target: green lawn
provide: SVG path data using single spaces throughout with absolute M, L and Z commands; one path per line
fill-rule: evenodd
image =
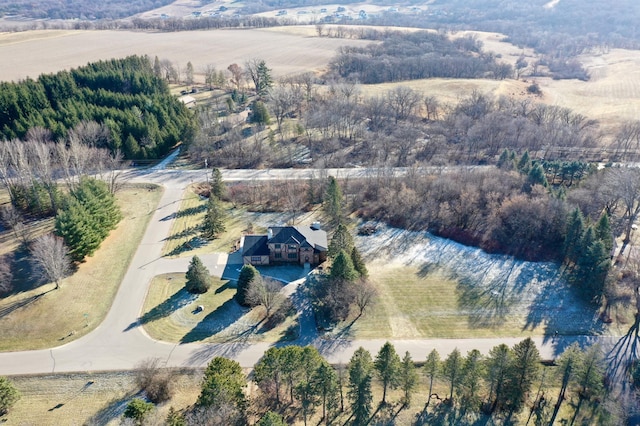
M 251 310 L 240 307 L 233 298 L 236 292 L 235 283 L 213 277 L 213 284 L 209 292 L 199 295 L 193 295 L 184 290 L 185 278 L 184 274 L 167 274 L 153 278 L 144 305 L 141 320 L 146 332 L 155 339 L 176 343 L 205 342 L 276 341 L 284 339 L 288 328 L 298 327 L 295 318 L 287 318 L 284 323 L 271 330 L 264 330 L 264 311 L 260 306 Z M 199 312 L 196 308 L 201 305 L 205 308 Z
M 75 273 L 63 281 L 60 290 L 54 290 L 54 284 L 48 284 L 32 288 L 26 287 L 0 300 L 0 351 L 9 351 L 46 348 L 60 345 L 86 334 L 100 324 L 108 311 L 132 257 L 136 250 L 148 223 L 162 194 L 161 187 L 147 185 L 127 186 L 117 194 L 118 203 L 122 209 L 123 219 L 118 226 L 107 238 L 95 254 L 80 265 Z M 35 224 L 42 232 L 52 230 L 53 222 L 49 221 L 45 230 L 42 222 Z M 5 234 L 5 244 L 12 246 L 14 242 Z
M 375 263 L 370 266 L 370 278 L 379 293 L 376 304 L 367 310 L 365 314 L 354 323 L 348 333 L 358 338 L 448 338 L 510 336 L 524 336 L 544 333 L 541 328 L 522 332 L 525 323 L 522 312 L 501 313 L 509 306 L 489 307 L 483 311 L 486 315 L 480 318 L 475 310 L 465 305 L 465 299 L 470 297 L 469 292 L 460 282 L 447 276 L 443 271 L 437 269 L 424 273 L 413 267 Z M 478 295 L 477 304 L 482 304 L 482 296 Z

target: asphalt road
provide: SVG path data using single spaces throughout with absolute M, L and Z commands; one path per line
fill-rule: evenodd
M 163 240 L 169 233 L 184 191 L 190 183 L 205 180 L 208 174 L 203 171 L 180 171 L 163 169 L 170 159 L 153 169 L 126 172 L 127 178 L 134 182 L 152 182 L 165 186 L 165 191 L 121 284 L 107 317 L 94 331 L 79 339 L 55 348 L 43 350 L 0 353 L 0 375 L 33 374 L 41 373 L 130 369 L 149 357 L 165 360 L 167 366 L 204 366 L 214 356 L 220 355 L 237 360 L 244 367 L 252 367 L 272 344 L 266 343 L 249 343 L 241 341 L 221 344 L 173 344 L 156 341 L 147 336 L 138 322 L 149 283 L 155 275 L 170 272 L 185 272 L 190 258 L 166 259 L 161 256 Z M 301 311 L 301 337 L 293 344 L 314 344 L 331 363 L 348 362 L 354 350 L 361 346 L 375 354 L 386 340 L 353 341 L 345 338 L 325 339 L 316 334 L 311 311 L 306 301 L 297 299 L 296 304 Z M 437 349 L 442 356 L 457 348 L 464 354 L 473 348 L 485 353 L 502 342 L 512 346 L 524 337 L 509 338 L 391 340 L 399 353 L 410 352 L 414 360 L 422 361 L 433 348 Z M 407 173 L 405 169 L 375 169 L 356 168 L 350 169 L 312 170 L 305 169 L 283 170 L 223 170 L 224 180 L 304 179 L 314 176 L 332 175 L 341 177 L 372 176 L 383 173 Z M 551 359 L 572 341 L 586 342 L 587 337 L 580 336 L 534 337 L 543 358 Z M 239 268 L 227 254 L 216 254 L 201 257 L 213 274 L 219 276 Z M 284 287 L 283 291 L 292 294 L 299 282 L 294 282 Z

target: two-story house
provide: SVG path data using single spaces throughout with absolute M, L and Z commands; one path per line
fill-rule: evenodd
M 266 235 L 247 235 L 242 237 L 241 241 L 243 261 L 245 264 L 260 265 L 278 264 L 279 263 L 318 264 L 326 261 L 327 243 L 327 233 L 320 228 L 319 223 L 315 223 L 311 226 L 299 226 L 269 227 Z

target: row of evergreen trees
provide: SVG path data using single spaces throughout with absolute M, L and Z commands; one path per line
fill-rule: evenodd
M 55 233 L 63 238 L 65 243 L 69 249 L 69 254 L 74 261 L 81 261 L 87 256 L 91 256 L 99 247 L 102 242 L 116 226 L 122 217 L 119 207 L 116 203 L 115 198 L 109 191 L 107 185 L 103 182 L 92 178 L 82 177 L 78 186 L 67 195 L 62 198 L 62 204 L 55 219 Z
M 607 398 L 601 351 L 595 346 L 583 350 L 576 344 L 569 346 L 558 358 L 554 367 L 543 367 L 538 349 L 532 339 L 528 338 L 511 347 L 501 344 L 493 347 L 486 356 L 474 349 L 464 355 L 456 348 L 443 359 L 435 349 L 429 353 L 420 368 L 407 351 L 403 357 L 389 341 L 374 354 L 362 347 L 356 350 L 346 365 L 331 366 L 314 346 L 289 346 L 269 348 L 254 367 L 252 378 L 259 390 L 250 401 L 243 390 L 249 382 L 238 362 L 221 357 L 213 357 L 205 372 L 201 393 L 194 407 L 182 412 L 171 411 L 171 418 L 191 425 L 198 413 L 206 413 L 212 424 L 250 424 L 249 416 L 267 412 L 257 424 L 285 424 L 283 415 L 290 424 L 301 421 L 305 424 L 348 424 L 357 426 L 371 424 L 396 424 L 398 414 L 412 405 L 418 392 L 427 395 L 426 400 L 418 401 L 420 408 L 415 417 L 415 424 L 449 424 L 466 425 L 499 422 L 506 424 L 553 424 L 557 420 L 595 424 L 614 424 L 618 421 L 612 408 L 604 403 Z M 374 400 L 374 385 L 377 389 L 378 400 Z M 227 416 L 219 423 L 212 419 Z M 266 423 L 265 417 L 276 423 Z
M 64 138 L 69 130 L 81 121 L 95 121 L 107 125 L 111 133 L 108 148 L 113 152 L 120 149 L 127 158 L 158 158 L 164 155 L 178 142 L 190 142 L 196 129 L 196 120 L 185 106 L 171 95 L 166 82 L 154 75 L 153 68 L 148 57 L 132 56 L 126 58 L 101 61 L 69 71 L 62 71 L 55 74 L 41 75 L 37 80 L 29 79 L 16 83 L 0 82 L 0 139 L 24 138 L 29 129 L 36 127 L 48 128 L 57 140 Z

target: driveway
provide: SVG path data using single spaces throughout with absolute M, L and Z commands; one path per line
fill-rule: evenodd
M 190 258 L 168 259 L 162 257 L 163 240 L 170 232 L 174 219 L 162 220 L 168 217 L 174 217 L 179 208 L 183 193 L 190 183 L 204 180 L 209 172 L 166 170 L 163 164 L 153 169 L 128 172 L 127 177 L 134 182 L 150 182 L 164 185 L 165 191 L 126 273 L 109 312 L 102 324 L 86 336 L 62 346 L 44 350 L 0 353 L 0 375 L 27 374 L 99 370 L 116 370 L 131 369 L 146 358 L 161 358 L 168 366 L 185 367 L 202 367 L 214 356 L 223 356 L 237 360 L 244 367 L 253 367 L 271 343 L 173 344 L 153 340 L 145 334 L 138 321 L 150 281 L 156 275 L 169 272 L 185 272 Z M 346 362 L 360 345 L 375 354 L 386 340 L 353 341 L 341 338 L 323 339 L 317 335 L 309 303 L 295 291 L 302 280 L 297 280 L 284 287 L 284 291 L 294 295 L 294 301 L 301 314 L 301 337 L 294 344 L 313 344 L 332 362 Z M 523 338 L 465 339 L 433 339 L 392 341 L 399 353 L 410 352 L 414 360 L 423 360 L 434 347 L 443 355 L 457 347 L 464 353 L 474 348 L 486 354 L 494 346 L 504 342 L 511 346 Z M 328 173 L 320 170 L 286 170 L 282 171 L 224 170 L 223 177 L 228 180 L 279 179 L 296 179 Z M 214 275 L 235 279 L 242 263 L 238 253 L 230 254 L 215 254 L 202 256 L 203 261 Z M 556 349 L 576 340 L 585 343 L 588 337 L 539 338 L 534 339 L 543 357 L 549 359 L 556 355 Z M 337 169 L 327 172 L 336 176 L 375 174 L 376 169 Z M 393 173 L 403 173 L 401 169 Z

